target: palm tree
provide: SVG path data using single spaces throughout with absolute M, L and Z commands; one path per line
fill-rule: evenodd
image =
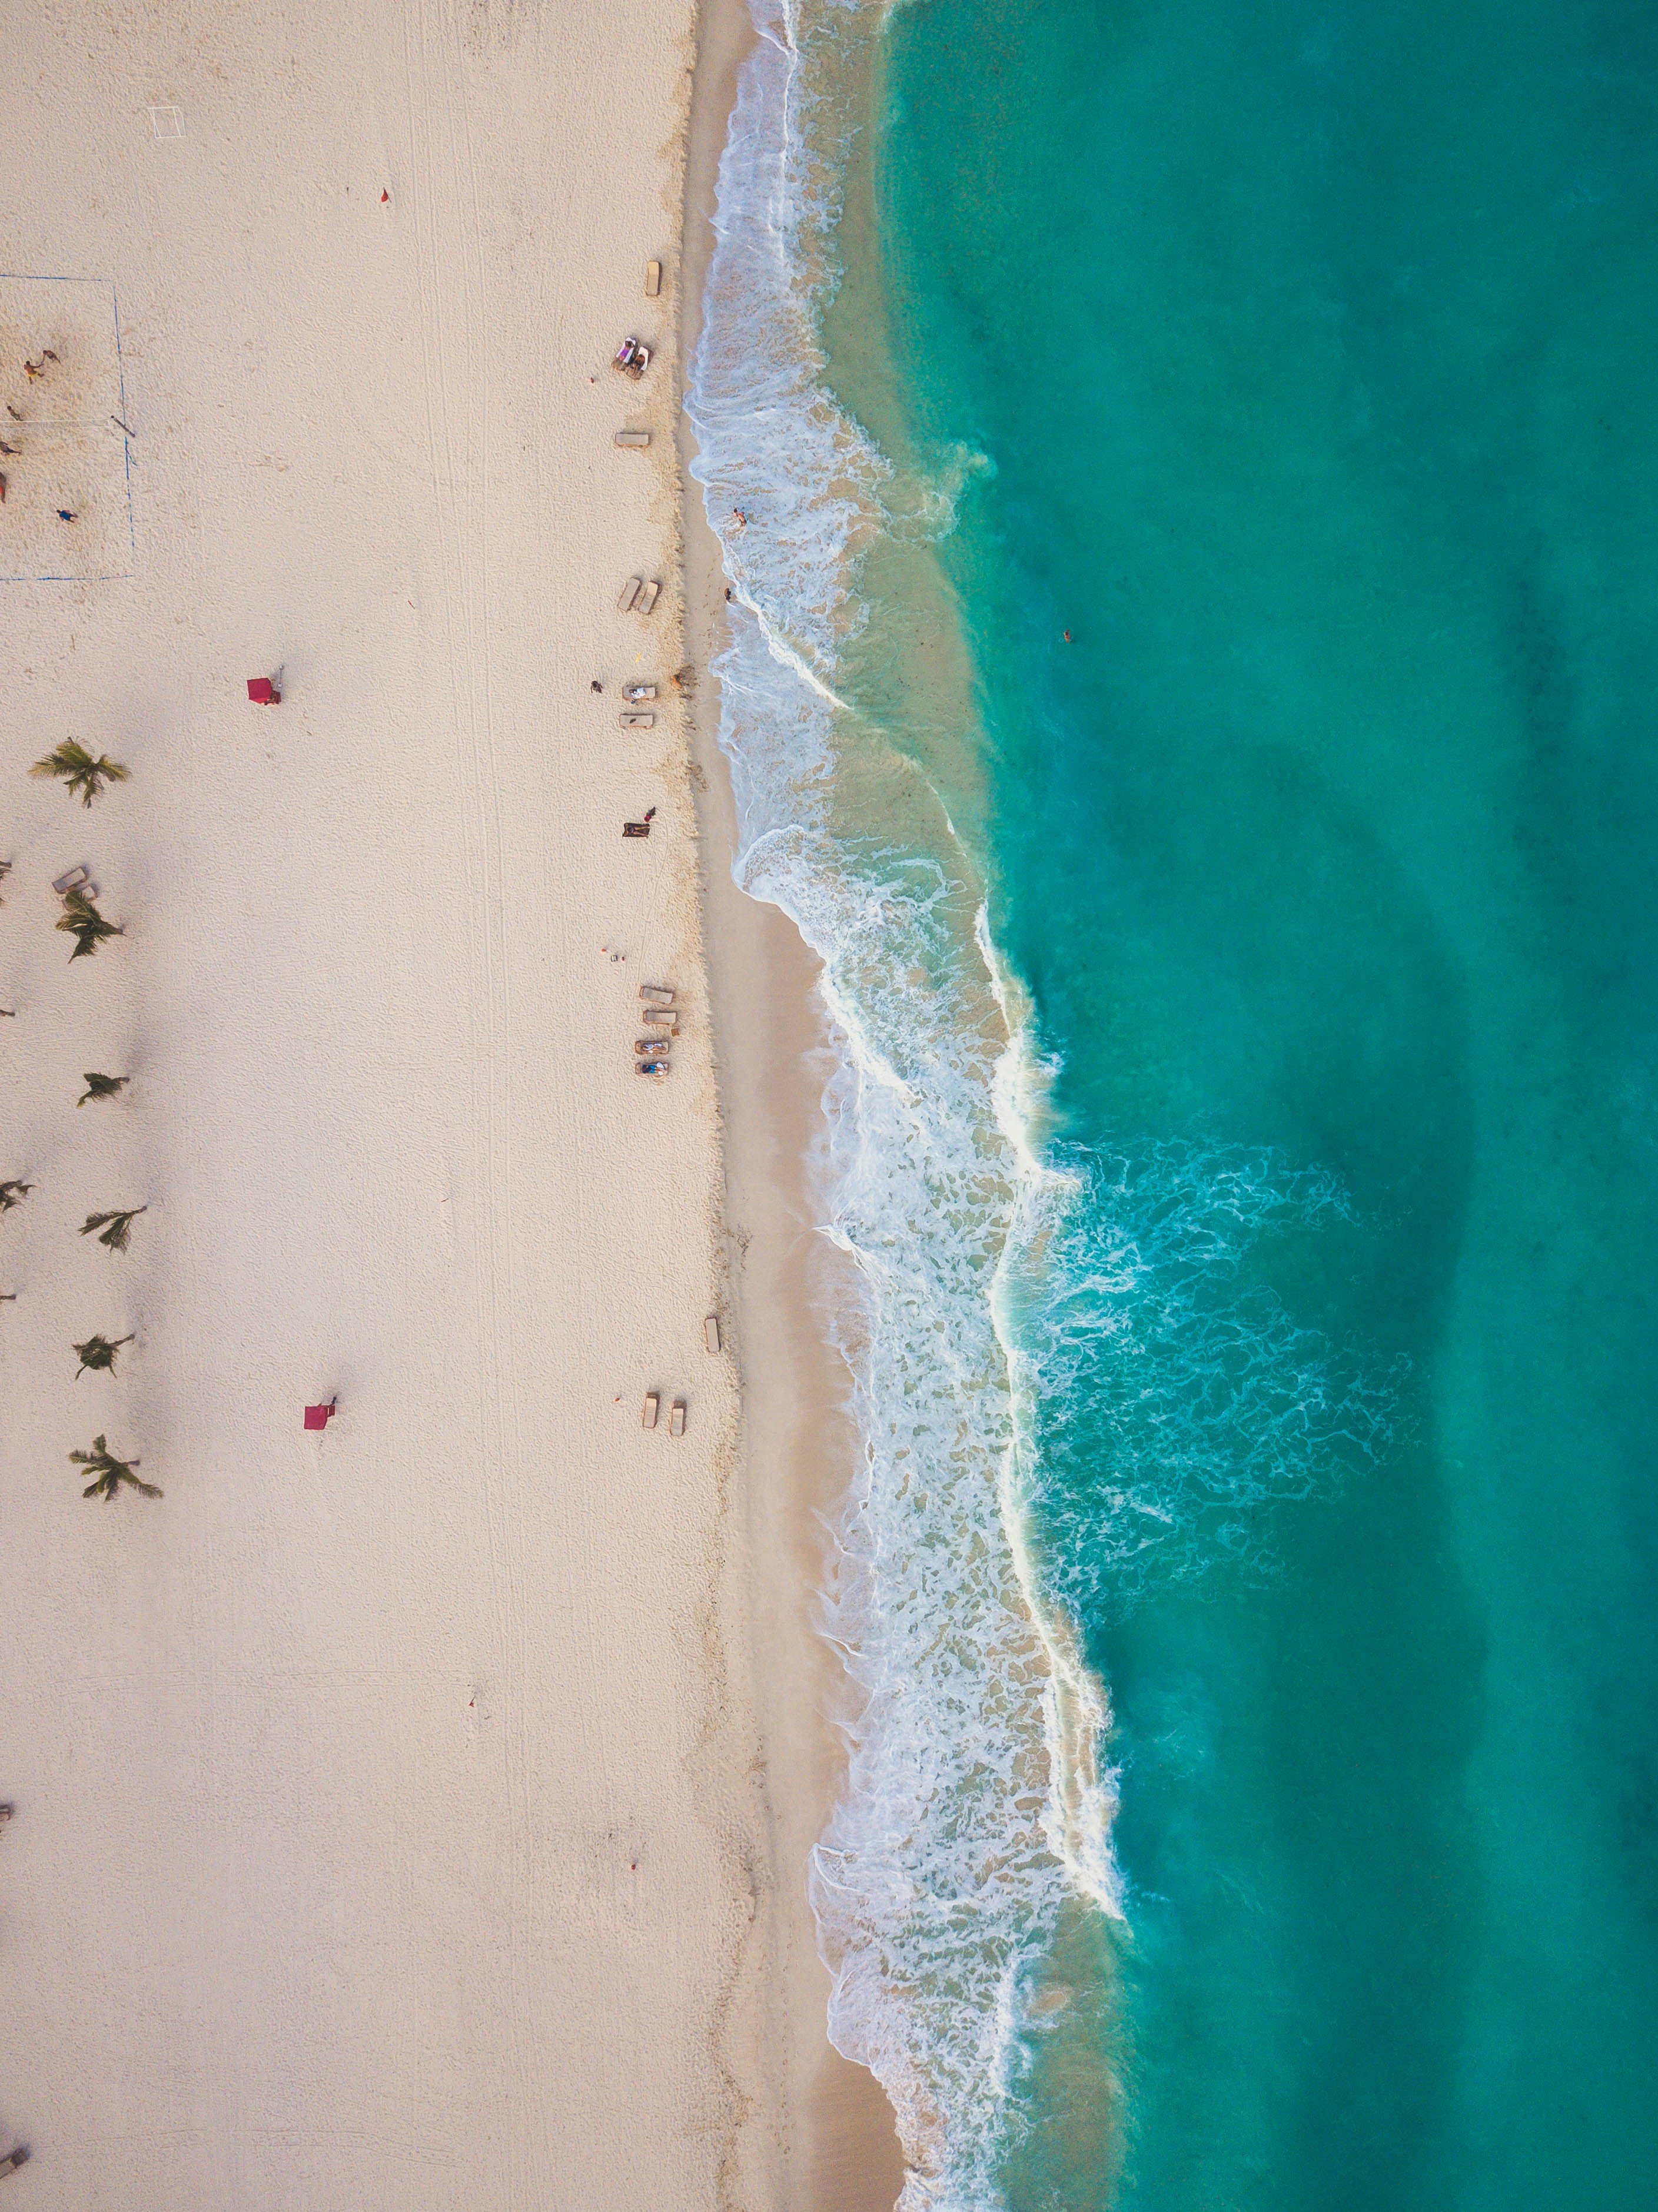
M 83 1236 L 102 1230 L 97 1242 L 115 1251 L 125 1252 L 127 1249 L 132 1223 L 148 1206 L 143 1206 L 134 1209 L 88 1215 L 79 1233 Z
M 88 1071 L 83 1079 L 88 1087 L 76 1101 L 77 1109 L 89 1101 L 115 1097 L 131 1079 L 113 1077 Z
M 71 795 L 81 796 L 83 805 L 89 808 L 105 783 L 129 780 L 131 770 L 105 756 L 95 758 L 74 738 L 62 742 L 53 751 L 33 765 L 30 774 L 39 777 L 54 777 L 62 780 Z
M 32 1184 L 15 1178 L 0 1182 L 0 1212 L 11 1210 L 35 1187 Z
M 70 960 L 94 955 L 100 940 L 125 933 L 123 928 L 106 921 L 83 891 L 76 888 L 64 894 L 64 914 L 54 927 L 75 935 L 77 945 Z
M 68 1455 L 71 1462 L 94 1471 L 94 1479 L 82 1492 L 83 1498 L 99 1495 L 112 1501 L 123 1484 L 131 1486 L 142 1495 L 159 1498 L 163 1493 L 159 1488 L 140 1480 L 133 1471 L 142 1462 L 122 1462 L 108 1452 L 105 1435 L 95 1437 L 91 1451 L 73 1451 Z
M 92 1338 L 74 1346 L 79 1357 L 80 1364 L 76 1370 L 76 1380 L 82 1372 L 90 1370 L 113 1373 L 115 1370 L 115 1355 L 119 1348 L 135 1340 L 131 1334 L 112 1341 L 98 1334 Z

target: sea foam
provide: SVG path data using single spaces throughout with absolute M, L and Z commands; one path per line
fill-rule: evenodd
M 1104 1706 L 1060 1620 L 1044 1607 L 1023 1528 L 1034 1411 L 1013 1381 L 1003 1334 L 1007 1261 L 1067 1183 L 1041 1164 L 1025 1131 L 1040 1083 L 1017 987 L 1001 973 L 951 837 L 908 838 L 847 805 L 847 787 L 867 793 L 882 738 L 841 702 L 843 660 L 871 616 L 858 588 L 860 556 L 878 537 L 948 526 L 955 484 L 896 495 L 895 469 L 825 388 L 818 317 L 835 276 L 829 244 L 852 116 L 841 94 L 878 13 L 811 0 L 752 0 L 760 43 L 743 70 L 720 173 L 713 261 L 687 404 L 700 447 L 695 465 L 732 587 L 730 642 L 720 657 L 721 735 L 739 807 L 738 883 L 791 915 L 821 959 L 836 1061 L 824 1098 L 829 1134 L 821 1194 L 826 1233 L 854 1261 L 858 1297 L 833 1317 L 858 1419 L 861 1458 L 838 1517 L 823 1620 L 861 1695 L 844 1786 L 810 1874 L 822 1950 L 833 1978 L 829 2033 L 843 2052 L 872 2068 L 892 2099 L 907 2160 L 904 2211 L 990 2212 L 1032 2026 L 1029 2000 L 1063 1905 L 1079 1890 L 1117 1909 L 1108 1836 L 1112 1784 L 1095 1766 Z

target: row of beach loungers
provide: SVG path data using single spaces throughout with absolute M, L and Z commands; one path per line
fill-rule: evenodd
M 639 1019 L 642 1030 L 648 1032 L 635 1039 L 635 1073 L 659 1079 L 671 1073 L 671 1043 L 678 1032 L 678 1014 L 673 990 L 666 986 L 641 985 L 639 994 L 641 1004 Z
M 640 986 L 640 1034 L 634 1042 L 635 1073 L 659 1081 L 671 1072 L 671 1045 L 679 1029 L 675 990 L 665 985 Z M 618 717 L 623 730 L 647 730 L 654 727 L 657 686 L 641 684 L 624 687 L 625 708 Z M 625 580 L 617 601 L 617 611 L 650 617 L 661 591 L 661 581 L 635 574 Z M 614 365 L 637 380 L 649 362 L 649 350 L 630 337 L 617 353 Z M 689 1403 L 683 1395 L 671 1401 L 667 1425 L 669 1436 L 677 1438 L 684 1435 Z M 642 1428 L 653 1431 L 659 1425 L 662 1392 L 652 1389 L 644 1395 Z M 614 434 L 617 447 L 644 448 L 651 444 L 648 430 L 623 429 Z M 661 263 L 651 260 L 647 266 L 646 295 L 653 299 L 660 295 Z M 718 1319 L 711 1316 L 704 1327 L 712 1349 L 719 1349 Z

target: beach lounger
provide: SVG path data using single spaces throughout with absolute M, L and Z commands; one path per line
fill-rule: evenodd
M 706 1316 L 704 1327 L 706 1349 L 711 1353 L 718 1353 L 721 1347 L 720 1321 L 716 1314 Z
M 661 284 L 662 267 L 660 261 L 653 259 L 647 262 L 645 283 L 645 297 L 653 299 L 659 295 Z
M 617 447 L 633 448 L 646 448 L 651 444 L 651 434 L 648 430 L 627 429 L 616 432 L 614 441 Z
M 650 1060 L 635 1061 L 635 1073 L 641 1075 L 656 1078 L 665 1078 L 670 1072 L 670 1064 L 666 1060 L 654 1059 Z
M 654 1429 L 658 1423 L 659 1403 L 659 1394 L 651 1390 L 645 1395 L 643 1404 L 642 1427 L 647 1431 Z
M 671 1410 L 669 1429 L 670 1435 L 677 1437 L 683 1435 L 686 1423 L 687 1401 L 680 1396 L 673 1401 Z
M 85 887 L 89 883 L 89 871 L 82 866 L 70 870 L 52 883 L 52 890 L 61 896 L 74 889 Z
M 641 684 L 623 686 L 623 696 L 625 700 L 635 703 L 654 700 L 659 694 L 655 684 Z
M 678 1034 L 677 1015 L 673 1010 L 647 1010 L 641 1015 L 641 1022 L 645 1027 L 659 1029 L 663 1033 L 661 1040 L 665 1044 Z
M 641 1000 L 654 1005 L 672 1006 L 676 994 L 671 988 L 642 984 L 639 988 L 638 994 Z
M 644 587 L 644 580 L 637 574 L 629 578 L 623 586 L 617 602 L 618 611 L 626 612 L 634 606 Z
M 30 2154 L 27 2146 L 19 2145 L 0 2162 L 0 2177 L 13 2172 L 27 2162 Z
M 654 1036 L 635 1039 L 634 1049 L 638 1057 L 666 1056 L 671 1049 L 671 1037 Z
M 659 580 L 652 580 L 646 584 L 638 601 L 635 611 L 644 616 L 647 616 L 652 612 L 661 587 Z
M 651 833 L 651 823 L 647 821 L 623 821 L 623 834 L 624 839 L 635 838 L 647 838 Z
M 655 718 L 653 712 L 623 712 L 618 716 L 619 725 L 623 729 L 649 729 L 653 727 Z

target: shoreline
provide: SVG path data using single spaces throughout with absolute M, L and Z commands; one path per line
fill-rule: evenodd
M 818 1954 L 805 1867 L 846 1775 L 845 1746 L 835 1726 L 851 1685 L 817 1621 L 829 1516 L 847 1486 L 857 1445 L 846 1372 L 819 1318 L 842 1261 L 817 1234 L 809 1186 L 811 1157 L 821 1142 L 825 1018 L 817 987 L 821 966 L 786 915 L 739 890 L 730 873 L 737 830 L 729 766 L 718 744 L 719 692 L 712 677 L 700 684 L 689 727 L 703 857 L 703 934 L 722 1121 L 732 1291 L 739 1322 L 744 1462 L 752 1583 L 750 1613 L 753 1691 L 765 1765 L 769 1910 L 752 2049 L 744 2054 L 774 2106 L 774 2182 L 790 2212 L 890 2212 L 904 2173 L 891 2105 L 870 2070 L 841 2056 L 827 2036 L 829 1976 Z M 719 167 L 738 70 L 756 39 L 744 0 L 703 0 L 688 134 L 679 343 L 682 388 L 700 327 Z M 687 656 L 703 672 L 723 640 L 723 565 L 698 486 L 685 470 L 696 441 L 682 411 L 680 428 Z

